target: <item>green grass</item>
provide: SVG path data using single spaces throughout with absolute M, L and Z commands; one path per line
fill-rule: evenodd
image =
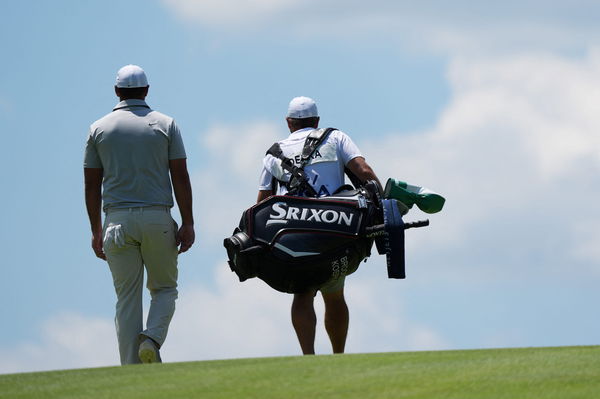
M 247 359 L 130 366 L 4 375 L 0 375 L 0 398 L 185 398 L 325 398 L 329 399 L 402 398 L 508 398 L 512 399 L 535 398 L 583 398 L 587 399 L 600 398 L 600 346 L 588 347 L 572 347 L 420 352 Z

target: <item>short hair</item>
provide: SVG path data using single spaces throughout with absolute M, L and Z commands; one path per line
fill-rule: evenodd
M 126 88 L 117 88 L 119 93 L 119 96 L 124 99 L 135 99 L 140 98 L 144 96 L 145 92 L 148 88 L 148 86 L 144 87 Z
M 287 118 L 290 124 L 290 126 L 293 130 L 294 131 L 310 127 L 315 128 L 318 126 L 319 118 L 317 115 L 316 117 L 300 118 L 302 119 L 294 118 Z

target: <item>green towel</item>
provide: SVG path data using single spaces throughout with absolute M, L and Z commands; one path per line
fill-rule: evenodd
M 405 182 L 390 178 L 387 182 L 384 191 L 384 198 L 388 199 L 391 198 L 402 202 L 410 209 L 415 203 L 418 208 L 427 213 L 436 213 L 442 210 L 445 200 L 442 196 L 426 188 L 412 185 L 410 185 Z

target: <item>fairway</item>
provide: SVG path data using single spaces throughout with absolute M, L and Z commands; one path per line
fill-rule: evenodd
M 226 360 L 74 370 L 6 375 L 0 375 L 0 398 L 280 398 L 475 398 L 587 398 L 600 398 L 600 346 L 587 347 L 568 347 L 366 354 Z

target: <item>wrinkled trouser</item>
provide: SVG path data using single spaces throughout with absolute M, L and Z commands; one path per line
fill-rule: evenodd
M 162 346 L 165 340 L 170 322 L 175 310 L 175 301 L 177 297 L 177 260 L 178 250 L 176 244 L 177 225 L 172 218 L 168 207 L 153 206 L 141 208 L 107 209 L 103 232 L 103 246 L 112 275 L 117 298 L 115 319 L 121 364 L 140 363 L 138 352 L 140 334 L 150 337 Z M 142 297 L 144 266 L 147 272 L 147 286 L 151 295 L 151 302 L 145 330 L 143 328 L 143 316 Z

